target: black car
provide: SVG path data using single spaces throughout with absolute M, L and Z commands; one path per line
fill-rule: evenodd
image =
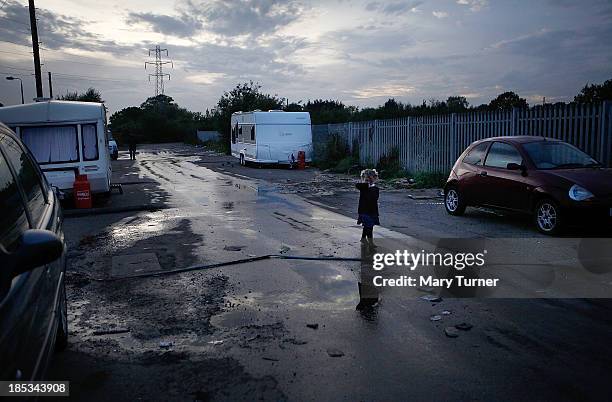
M 577 148 L 563 141 L 534 136 L 495 137 L 478 141 L 469 146 L 459 158 L 453 167 L 445 187 L 445 205 L 447 212 L 453 215 L 461 215 L 467 206 L 485 206 L 531 214 L 539 231 L 546 234 L 557 234 L 563 227 L 587 223 L 612 224 L 612 169 L 604 168 L 599 162 Z
M 43 378 L 53 351 L 67 346 L 67 311 L 65 281 L 65 246 L 62 228 L 62 215 L 59 202 L 31 154 L 12 131 L 0 122 L 0 204 L 2 208 L 0 215 L 0 380 L 38 380 Z

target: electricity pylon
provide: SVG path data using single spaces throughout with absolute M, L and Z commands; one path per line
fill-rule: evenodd
M 166 52 L 166 57 L 168 57 L 168 49 L 161 49 L 158 44 L 155 49 L 149 49 L 149 58 L 152 52 L 155 52 L 155 61 L 149 61 L 145 62 L 145 69 L 147 69 L 147 65 L 155 65 L 155 74 L 149 74 L 149 82 L 151 79 L 151 77 L 155 77 L 156 81 L 156 85 L 155 96 L 162 95 L 164 94 L 164 80 L 166 76 L 170 81 L 170 74 L 163 73 L 163 65 L 170 64 L 173 69 L 173 61 L 162 61 L 162 52 Z

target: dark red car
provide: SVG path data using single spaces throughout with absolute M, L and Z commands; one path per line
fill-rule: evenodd
M 531 136 L 516 136 L 490 138 L 476 142 L 469 146 L 459 158 L 453 167 L 445 187 L 445 206 L 448 213 L 454 215 L 462 215 L 467 206 L 483 206 L 515 211 L 531 214 L 539 231 L 546 234 L 556 234 L 567 225 L 590 221 L 610 224 L 612 220 L 612 169 L 603 168 L 599 162 L 577 148 L 565 142 L 548 138 Z

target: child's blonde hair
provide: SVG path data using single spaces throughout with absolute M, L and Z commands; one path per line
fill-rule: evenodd
M 361 178 L 362 180 L 375 181 L 378 179 L 378 174 L 376 170 L 374 169 L 365 169 L 361 171 Z

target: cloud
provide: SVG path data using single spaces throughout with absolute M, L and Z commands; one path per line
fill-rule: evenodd
M 457 4 L 465 6 L 469 6 L 470 10 L 474 12 L 480 11 L 482 9 L 488 6 L 489 2 L 488 0 L 457 0 Z
M 134 24 L 143 23 L 149 25 L 154 32 L 180 37 L 188 37 L 192 36 L 202 29 L 203 25 L 201 21 L 188 15 L 184 14 L 179 16 L 159 15 L 148 12 L 138 13 L 134 12 L 130 12 L 127 19 L 128 24 Z
M 71 43 L 75 38 L 83 38 L 92 39 L 93 35 L 83 30 L 79 20 L 61 15 L 52 13 L 44 9 L 37 9 L 39 37 L 44 38 L 44 45 L 47 47 L 55 47 L 61 44 Z M 31 37 L 29 23 L 29 15 L 28 8 L 16 1 L 7 1 L 2 11 L 4 15 L 1 20 L 0 29 L 0 40 L 21 45 L 29 45 L 31 42 Z M 65 36 L 69 38 L 62 38 Z
M 82 90 L 92 85 L 101 90 L 112 111 L 141 102 L 154 92 L 141 63 L 146 57 L 146 50 L 158 43 L 168 50 L 175 63 L 171 81 L 166 86 L 167 93 L 183 106 L 196 111 L 211 107 L 222 93 L 240 82 L 259 81 L 267 92 L 277 93 L 292 99 L 339 98 L 346 103 L 367 106 L 378 104 L 391 97 L 415 103 L 432 98 L 445 99 L 450 95 L 464 94 L 473 103 L 487 102 L 505 90 L 514 90 L 522 96 L 571 99 L 586 82 L 602 82 L 609 78 L 612 61 L 612 8 L 609 0 L 587 0 L 573 3 L 569 0 L 517 1 L 510 5 L 493 1 L 483 14 L 489 2 L 481 0 L 452 0 L 445 2 L 410 0 L 252 0 L 179 0 L 172 2 L 152 1 L 151 5 L 125 10 L 131 3 L 124 0 L 86 1 L 89 13 L 83 13 L 83 5 L 65 0 L 56 0 L 39 5 L 39 28 L 46 58 L 45 70 L 83 76 L 132 80 L 132 84 L 63 77 L 54 82 L 55 91 Z M 0 42 L 0 63 L 21 69 L 29 77 L 32 64 L 28 13 L 23 0 L 8 0 L 0 15 L 0 41 L 18 43 L 21 47 Z M 4 103 L 21 102 L 13 83 L 1 79 L 0 94 Z M 471 25 L 433 24 L 432 19 L 445 17 L 468 15 Z M 26 96 L 33 91 L 33 79 L 24 80 Z M 406 18 L 418 11 L 429 18 Z M 20 58 L 8 52 L 19 52 Z
M 612 39 L 612 26 L 605 25 L 578 29 L 542 29 L 512 38 L 499 41 L 491 45 L 488 49 L 515 55 L 527 56 L 539 59 L 544 59 L 554 65 L 565 60 L 573 61 L 578 60 L 587 61 L 609 52 L 609 45 L 601 42 L 602 38 Z M 612 55 L 608 58 L 612 59 Z
M 186 76 L 186 80 L 194 83 L 199 84 L 209 85 L 214 83 L 226 77 L 226 74 L 222 73 L 201 72 L 196 74 Z
M 371 2 L 366 4 L 365 9 L 368 11 L 376 11 L 381 8 L 381 3 L 376 1 L 377 2 Z
M 356 90 L 351 91 L 354 97 L 358 99 L 380 98 L 401 97 L 405 96 L 415 91 L 414 87 L 404 84 L 384 84 L 380 85 L 364 87 Z
M 253 44 L 249 46 L 222 45 L 214 43 L 205 43 L 189 46 L 173 46 L 171 50 L 177 65 L 181 65 L 185 72 L 185 76 L 188 81 L 203 84 L 214 84 L 222 82 L 231 82 L 231 85 L 246 80 L 274 80 L 278 82 L 288 82 L 304 75 L 304 70 L 302 66 L 290 60 L 290 56 L 304 47 L 303 40 L 295 38 L 274 36 L 268 39 L 265 45 Z
M 43 8 L 37 8 L 38 30 L 40 40 L 44 49 L 55 50 L 80 49 L 94 52 L 99 51 L 119 55 L 128 54 L 135 50 L 135 46 L 128 46 L 120 45 L 113 41 L 94 34 L 84 29 L 88 25 L 87 21 L 53 12 Z M 29 29 L 29 15 L 28 8 L 16 1 L 9 0 L 2 10 L 4 14 L 0 28 L 0 41 L 31 47 L 31 35 Z
M 334 49 L 339 52 L 341 56 L 350 59 L 373 53 L 387 53 L 391 51 L 399 51 L 411 47 L 415 42 L 412 36 L 405 31 L 384 26 L 360 26 L 353 29 L 338 30 L 326 33 L 319 42 L 328 48 Z
M 216 34 L 229 37 L 244 35 L 255 37 L 265 34 L 270 34 L 298 19 L 302 14 L 305 7 L 299 2 L 295 0 L 253 0 L 248 2 L 241 0 L 214 0 L 216 1 L 187 2 L 191 15 L 202 19 L 205 29 Z
M 417 8 L 425 2 L 421 0 L 396 0 L 394 1 L 390 1 L 380 2 L 376 1 L 367 3 L 365 7 L 367 11 L 378 11 L 388 15 L 399 15 L 403 14 L 407 12 L 411 12 L 415 13 L 420 11 Z
M 467 99 L 468 100 L 482 97 L 482 94 L 480 93 L 460 93 L 459 96 L 461 96 Z

